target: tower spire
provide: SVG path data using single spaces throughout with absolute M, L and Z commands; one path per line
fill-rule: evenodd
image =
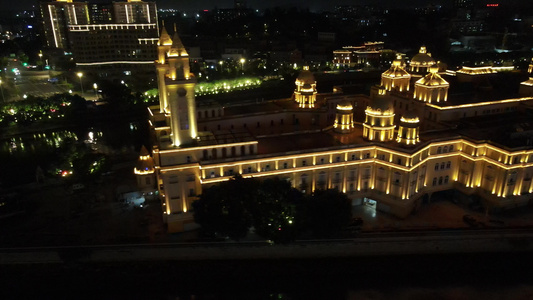
M 177 27 L 175 22 L 174 25 L 174 33 L 172 39 L 172 48 L 175 49 L 179 56 L 188 56 L 188 54 L 177 32 Z
M 159 45 L 172 45 L 172 40 L 169 35 L 164 25 L 164 21 L 162 21 L 162 29 L 160 35 L 159 41 Z

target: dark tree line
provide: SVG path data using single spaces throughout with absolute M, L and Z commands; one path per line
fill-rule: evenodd
M 204 190 L 199 200 L 193 203 L 195 221 L 201 225 L 204 233 L 214 237 L 228 237 L 235 240 L 243 239 L 252 228 L 257 234 L 276 243 L 288 243 L 302 236 L 312 236 L 318 238 L 326 238 L 334 236 L 349 225 L 351 218 L 351 204 L 346 195 L 336 190 L 318 190 L 312 195 L 306 195 L 291 186 L 289 182 L 276 178 L 262 181 L 252 178 L 245 179 L 240 176 L 236 176 L 230 180 Z

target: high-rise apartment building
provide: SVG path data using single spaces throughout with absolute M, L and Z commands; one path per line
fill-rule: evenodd
M 87 3 L 83 2 L 74 2 L 71 0 L 58 0 L 53 2 L 41 2 L 40 6 L 41 10 L 41 15 L 43 22 L 44 34 L 48 48 L 70 49 L 70 37 L 68 31 L 68 25 L 86 25 L 90 23 L 89 13 Z
M 124 79 L 124 76 L 142 76 L 144 80 L 156 80 L 152 65 L 157 56 L 156 50 L 158 37 L 157 8 L 155 2 L 144 2 L 140 0 L 131 0 L 106 4 L 89 4 L 85 2 L 74 3 L 70 0 L 59 0 L 41 4 L 46 39 L 50 48 L 67 49 L 73 53 L 76 64 L 78 70 L 94 77 L 113 79 Z

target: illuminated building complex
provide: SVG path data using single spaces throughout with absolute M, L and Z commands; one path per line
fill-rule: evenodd
M 194 226 L 191 205 L 206 187 L 228 180 L 237 174 L 261 179 L 275 176 L 286 180 L 304 193 L 311 193 L 318 189 L 337 189 L 347 194 L 354 205 L 360 205 L 371 199 L 376 202 L 376 209 L 404 218 L 415 210 L 435 192 L 454 189 L 469 195 L 480 195 L 491 210 L 511 208 L 527 205 L 533 198 L 533 129 L 527 129 L 525 124 L 532 114 L 533 98 L 487 99 L 462 102 L 451 97 L 446 101 L 424 101 L 413 97 L 412 90 L 390 91 L 380 86 L 372 89 L 370 96 L 361 95 L 317 94 L 314 108 L 302 108 L 293 100 L 288 99 L 250 105 L 223 106 L 195 104 L 193 89 L 195 80 L 188 72 L 187 53 L 176 34 L 171 38 L 163 28 L 159 43 L 159 57 L 156 65 L 159 75 L 160 105 L 149 108 L 152 131 L 156 141 L 152 150 L 154 173 L 148 174 L 152 166 L 143 166 L 148 162 L 146 152 L 142 152 L 137 173 L 141 183 L 146 184 L 146 176 L 153 176 L 164 209 L 163 216 L 170 232 L 184 231 Z M 510 124 L 521 124 L 523 130 L 509 131 Z M 334 121 L 326 117 L 331 106 L 335 111 Z
M 379 62 L 381 51 L 383 48 L 384 42 L 367 42 L 360 46 L 346 46 L 341 49 L 333 51 L 333 63 L 338 67 L 353 67 L 359 65 L 363 66 L 369 64 Z

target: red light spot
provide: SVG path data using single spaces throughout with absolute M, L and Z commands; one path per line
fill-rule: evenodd
M 490 7 L 497 7 L 500 5 L 498 4 L 488 4 L 485 6 Z

